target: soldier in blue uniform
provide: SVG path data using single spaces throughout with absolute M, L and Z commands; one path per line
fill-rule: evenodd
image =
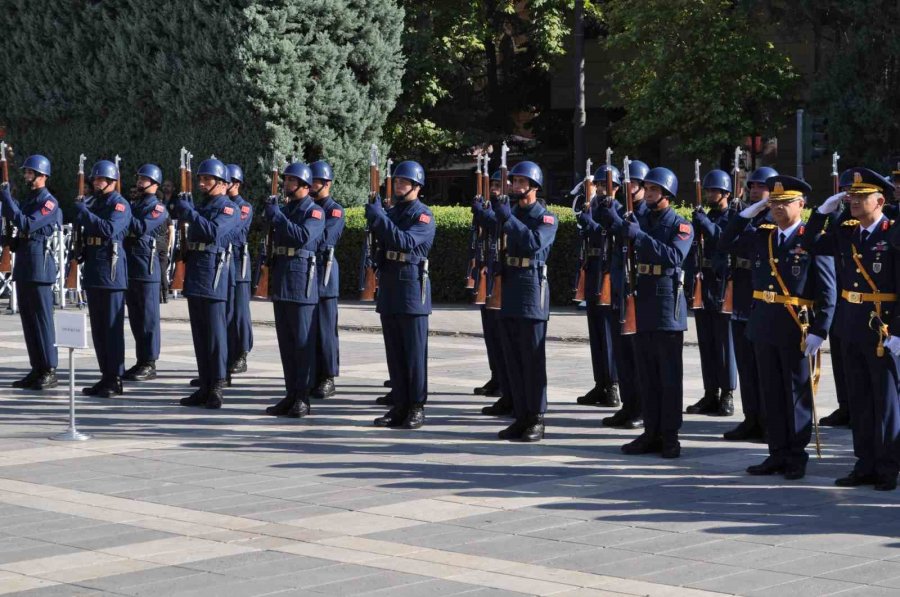
M 900 379 L 897 372 L 900 365 L 900 314 L 896 311 L 900 287 L 900 234 L 894 222 L 883 214 L 886 198 L 894 189 L 890 181 L 868 168 L 852 168 L 848 173 L 851 181 L 847 192 L 834 195 L 823 203 L 809 220 L 822 222 L 831 214 L 836 213 L 845 197 L 849 198 L 850 217 L 828 230 L 820 241 L 823 251 L 834 255 L 841 271 L 838 277 L 841 283 L 834 327 L 840 337 L 853 434 L 854 452 L 858 460 L 849 475 L 835 480 L 837 486 L 850 487 L 872 484 L 877 491 L 896 489 L 900 458 Z
M 795 480 L 804 477 L 808 455 L 806 451 L 812 428 L 812 390 L 809 364 L 826 337 L 833 318 L 835 306 L 835 278 L 833 257 L 815 253 L 815 245 L 822 224 L 814 222 L 807 227 L 801 219 L 805 199 L 812 190 L 804 181 L 792 177 L 780 175 L 768 178 L 769 198 L 768 203 L 773 223 L 761 223 L 754 229 L 747 225 L 767 207 L 760 201 L 745 209 L 729 223 L 722 237 L 725 246 L 732 242 L 749 246 L 753 267 L 753 303 L 746 332 L 753 344 L 759 369 L 760 389 L 765 402 L 769 456 L 763 463 L 748 467 L 747 472 L 752 475 L 783 474 L 786 479 Z
M 233 233 L 231 240 L 231 257 L 233 280 L 229 296 L 228 317 L 228 369 L 230 374 L 247 372 L 247 357 L 253 346 L 252 322 L 250 310 L 250 296 L 251 270 L 248 237 L 253 218 L 253 207 L 239 194 L 244 178 L 241 167 L 235 163 L 226 166 L 228 171 L 229 183 L 227 194 L 230 201 L 238 208 L 239 222 Z
M 234 229 L 239 225 L 239 211 L 236 205 L 228 199 L 226 193 L 229 182 L 227 167 L 219 159 L 211 158 L 202 162 L 197 170 L 198 186 L 205 199 L 205 203 L 196 209 L 191 194 L 181 193 L 175 201 L 174 210 L 177 218 L 188 223 L 188 248 L 183 295 L 187 297 L 194 349 L 198 367 L 199 389 L 188 397 L 181 399 L 181 405 L 217 409 L 221 407 L 227 375 L 228 342 L 227 333 L 227 306 L 231 241 Z
M 676 458 L 681 455 L 678 434 L 682 421 L 683 381 L 683 335 L 687 327 L 687 310 L 683 289 L 684 275 L 682 265 L 690 249 L 694 233 L 690 224 L 676 213 L 670 204 L 677 194 L 678 181 L 673 172 L 659 166 L 650 170 L 644 179 L 645 199 L 649 212 L 643 221 L 621 218 L 613 206 L 602 208 L 601 218 L 616 234 L 633 241 L 638 272 L 635 304 L 637 328 L 636 338 L 637 372 L 641 380 L 644 433 L 621 449 L 626 454 L 660 453 L 665 458 Z
M 303 162 L 292 162 L 283 171 L 283 188 L 289 203 L 283 206 L 278 206 L 279 196 L 270 196 L 265 209 L 266 218 L 274 228 L 274 254 L 270 277 L 270 293 L 273 303 L 277 336 L 287 394 L 277 404 L 266 409 L 268 415 L 300 418 L 310 414 L 310 392 L 315 384 L 318 289 L 316 252 L 325 229 L 325 211 L 313 201 L 309 192 L 314 180 L 310 167 Z
M 53 315 L 53 300 L 52 285 L 56 280 L 58 264 L 51 248 L 53 234 L 62 226 L 62 214 L 57 201 L 45 187 L 51 172 L 51 162 L 43 155 L 31 155 L 23 164 L 24 180 L 31 187 L 21 208 L 11 195 L 8 183 L 3 183 L 0 192 L 2 203 L 2 215 L 20 232 L 13 245 L 16 257 L 13 272 L 24 336 L 31 369 L 25 377 L 13 383 L 12 387 L 39 390 L 57 387 L 56 369 L 58 362 Z
M 427 397 L 428 316 L 431 312 L 431 284 L 428 272 L 428 255 L 434 241 L 436 227 L 432 211 L 418 198 L 425 183 L 425 173 L 421 165 L 413 161 L 403 161 L 393 171 L 394 206 L 385 211 L 379 197 L 365 206 L 365 215 L 370 229 L 379 242 L 379 251 L 376 257 L 379 279 L 377 310 L 381 317 L 393 402 L 392 408 L 383 416 L 375 419 L 374 424 L 380 427 L 420 428 L 425 422 L 424 407 Z
M 316 248 L 317 275 L 319 288 L 319 298 L 316 313 L 317 325 L 315 386 L 312 392 L 314 398 L 324 399 L 335 394 L 334 378 L 339 375 L 338 300 L 340 287 L 339 266 L 335 252 L 345 226 L 345 217 L 343 208 L 331 195 L 334 174 L 331 165 L 322 159 L 311 164 L 312 180 L 310 195 L 325 214 L 325 228 Z
M 709 212 L 699 205 L 695 210 L 692 221 L 695 232 L 695 241 L 687 260 L 686 279 L 693 280 L 698 266 L 702 277 L 702 309 L 693 310 L 698 339 L 704 395 L 698 403 L 687 407 L 686 413 L 719 416 L 730 416 L 734 414 L 733 392 L 737 384 L 737 373 L 730 320 L 731 314 L 722 312 L 728 278 L 728 254 L 717 250 L 717 243 L 722 231 L 735 212 L 729 208 L 732 184 L 729 174 L 721 170 L 712 170 L 704 176 L 701 186 L 704 192 L 704 201 Z M 704 243 L 701 256 L 700 243 Z
M 611 267 L 612 295 L 613 308 L 616 312 L 616 321 L 613 326 L 612 349 L 619 381 L 619 393 L 622 407 L 611 416 L 602 418 L 603 425 L 622 429 L 639 429 L 643 427 L 641 400 L 640 378 L 637 369 L 637 358 L 635 335 L 621 333 L 622 327 L 617 323 L 623 319 L 620 309 L 623 302 L 623 293 L 627 290 L 624 286 L 625 278 L 623 252 L 624 237 L 617 236 Z M 629 182 L 633 203 L 633 216 L 639 222 L 643 222 L 649 212 L 644 197 L 644 179 L 650 169 L 644 162 L 637 160 L 629 162 Z M 620 216 L 624 217 L 626 207 L 622 206 Z
M 127 263 L 122 244 L 131 224 L 131 209 L 129 203 L 115 190 L 120 174 L 115 164 L 106 160 L 100 160 L 92 167 L 91 178 L 94 194 L 86 202 L 83 197 L 76 198 L 75 206 L 77 210 L 75 225 L 82 227 L 84 236 L 83 286 L 86 291 L 93 343 L 102 377 L 95 385 L 81 390 L 86 395 L 108 397 L 122 393 L 122 375 L 124 371 L 124 325 L 125 295 L 128 279 Z
M 604 165 L 597 169 L 593 176 L 597 192 L 590 200 L 587 209 L 581 212 L 597 214 L 592 218 L 585 217 L 579 218 L 579 233 L 587 242 L 584 290 L 594 384 L 593 388 L 577 399 L 577 404 L 610 407 L 620 407 L 619 380 L 614 353 L 614 337 L 618 332 L 618 319 L 612 305 L 612 298 L 610 293 L 610 304 L 598 304 L 602 281 L 605 275 L 610 275 L 614 256 L 612 230 L 599 222 L 599 208 L 609 202 L 621 213 L 621 205 L 615 198 L 621 183 L 621 173 L 615 166 L 611 167 L 613 197 L 606 197 L 608 167 Z
M 131 205 L 131 218 L 124 241 L 129 282 L 125 295 L 130 327 L 135 340 L 136 364 L 124 373 L 123 379 L 131 381 L 143 381 L 156 379 L 156 362 L 160 353 L 161 338 L 160 329 L 160 287 L 161 271 L 157 247 L 158 229 L 166 224 L 166 209 L 157 199 L 156 193 L 162 180 L 162 170 L 154 164 L 145 164 L 137 172 L 137 190 L 142 196 Z
M 479 215 L 486 222 L 498 222 L 506 239 L 506 254 L 502 268 L 502 303 L 500 313 L 500 335 L 508 388 L 513 406 L 514 422 L 497 434 L 500 439 L 534 442 L 543 439 L 545 430 L 544 417 L 547 407 L 547 384 L 545 342 L 550 298 L 547 271 L 547 260 L 558 229 L 558 219 L 536 198 L 543 185 L 543 173 L 538 165 L 530 161 L 522 161 L 509 170 L 510 192 L 508 197 L 498 197 L 492 200 L 490 209 Z

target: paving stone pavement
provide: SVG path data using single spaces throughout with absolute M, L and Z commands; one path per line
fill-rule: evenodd
M 160 378 L 152 382 L 128 385 L 122 399 L 78 398 L 78 426 L 95 437 L 77 445 L 46 439 L 66 428 L 66 389 L 41 394 L 7 389 L 28 365 L 18 316 L 0 316 L 0 594 L 39 596 L 62 595 L 369 595 L 373 596 L 628 595 L 897 595 L 900 590 L 900 494 L 835 488 L 831 481 L 849 470 L 853 451 L 848 430 L 822 429 L 823 459 L 811 460 L 807 477 L 799 482 L 745 476 L 743 468 L 764 458 L 764 445 L 751 443 L 730 444 L 718 438 L 739 420 L 686 416 L 681 460 L 623 456 L 619 449 L 635 432 L 605 429 L 598 422 L 609 410 L 575 405 L 575 397 L 587 389 L 588 348 L 579 341 L 548 342 L 550 401 L 547 440 L 529 445 L 496 441 L 495 435 L 505 422 L 479 415 L 487 399 L 470 394 L 489 374 L 479 338 L 441 336 L 430 338 L 428 424 L 419 431 L 375 429 L 370 421 L 384 410 L 374 404 L 386 374 L 381 336 L 367 331 L 341 331 L 342 373 L 337 397 L 313 402 L 313 416 L 296 422 L 265 417 L 262 409 L 282 396 L 281 373 L 273 327 L 257 325 L 249 373 L 237 377 L 220 412 L 178 407 L 194 368 L 189 326 L 178 318 L 182 300 L 167 305 Z M 435 317 L 448 332 L 477 333 L 477 319 L 465 311 L 442 309 Z M 697 349 L 685 347 L 686 403 L 701 394 Z M 98 378 L 92 351 L 78 353 L 78 388 Z M 344 324 L 369 329 L 378 319 L 351 304 Z M 828 360 L 819 399 L 820 414 L 835 407 Z M 264 314 L 268 305 L 254 303 L 254 314 Z M 575 317 L 563 324 L 578 333 Z M 134 361 L 130 339 L 126 365 Z

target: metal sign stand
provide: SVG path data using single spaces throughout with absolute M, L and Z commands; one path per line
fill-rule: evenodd
M 69 427 L 65 432 L 49 437 L 53 440 L 64 441 L 85 441 L 92 438 L 90 435 L 79 432 L 76 427 L 75 410 L 75 370 L 74 365 L 75 361 L 75 348 L 69 348 Z
M 90 435 L 79 432 L 76 427 L 75 410 L 75 350 L 87 348 L 87 336 L 86 332 L 87 324 L 85 313 L 68 313 L 59 311 L 55 315 L 55 326 L 57 341 L 56 346 L 62 348 L 68 348 L 69 352 L 69 427 L 65 432 L 49 437 L 53 440 L 64 441 L 85 441 L 91 438 Z

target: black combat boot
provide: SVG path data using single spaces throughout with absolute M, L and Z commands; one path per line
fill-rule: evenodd
M 732 416 L 734 413 L 734 403 L 732 390 L 722 389 L 718 401 L 716 413 L 709 413 L 713 416 Z
M 399 406 L 394 406 L 384 415 L 375 419 L 373 424 L 378 427 L 399 427 L 403 425 L 408 415 L 406 408 Z
M 417 429 L 423 426 L 425 422 L 424 406 L 421 404 L 414 404 L 403 422 L 403 428 L 410 429 Z
M 247 353 L 243 351 L 237 358 L 228 368 L 229 373 L 234 374 L 239 373 L 243 373 L 247 371 Z
M 584 395 L 577 397 L 577 403 L 581 405 L 596 405 L 605 399 L 605 390 L 599 386 L 595 386 Z
M 394 406 L 394 400 L 392 392 L 388 392 L 387 394 L 376 399 L 376 404 L 384 406 Z
M 225 380 L 215 380 L 207 393 L 206 400 L 203 406 L 207 409 L 220 409 L 223 401 L 223 391 L 226 386 Z
M 493 376 L 482 386 L 474 388 L 473 393 L 476 395 L 495 396 L 499 396 L 499 383 Z
M 511 414 L 513 410 L 511 399 L 505 396 L 500 396 L 492 405 L 483 407 L 482 410 L 482 414 L 490 416 L 505 416 Z
M 661 439 L 657 434 L 646 431 L 633 441 L 621 447 L 621 451 L 626 454 L 631 455 L 636 455 L 652 453 L 661 451 L 663 447 Z
M 705 390 L 704 396 L 696 403 L 687 407 L 685 412 L 688 414 L 705 414 L 707 415 L 718 411 L 718 395 L 716 391 Z
M 527 424 L 520 437 L 521 441 L 526 442 L 537 442 L 544 438 L 545 432 L 544 417 L 542 413 L 528 417 Z
M 311 412 L 308 395 L 304 392 L 300 392 L 297 397 L 286 416 L 290 418 L 301 418 L 310 414 Z
M 619 388 L 617 383 L 613 383 L 605 388 L 602 399 L 598 402 L 598 406 L 617 408 L 621 406 L 621 402 L 619 394 Z
M 516 419 L 512 424 L 498 433 L 498 438 L 502 440 L 519 440 L 525 430 L 528 426 L 527 420 L 523 419 Z
M 297 394 L 293 392 L 288 392 L 276 405 L 267 407 L 265 411 L 267 415 L 274 416 L 284 416 L 288 414 L 297 400 Z
M 205 405 L 207 398 L 207 388 L 201 386 L 200 388 L 187 397 L 181 399 L 179 403 L 183 406 L 194 407 Z
M 336 393 L 333 377 L 326 377 L 320 382 L 312 392 L 312 398 L 323 399 L 332 396 Z
M 56 370 L 52 368 L 44 371 L 36 378 L 30 387 L 30 389 L 40 391 L 57 387 L 58 381 Z
M 40 370 L 33 369 L 24 377 L 12 383 L 12 387 L 17 388 L 29 388 L 40 375 Z
M 134 367 L 130 368 L 123 376 L 123 380 L 134 381 L 147 381 L 156 379 L 157 375 L 155 361 L 138 362 Z

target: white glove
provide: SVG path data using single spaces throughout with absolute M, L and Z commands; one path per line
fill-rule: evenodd
M 889 336 L 884 342 L 884 346 L 895 356 L 900 356 L 900 337 L 893 336 Z
M 816 354 L 816 353 L 820 348 L 825 339 L 814 334 L 809 334 L 806 338 L 806 347 L 804 355 L 808 357 Z
M 847 193 L 841 192 L 831 196 L 817 209 L 818 213 L 825 214 L 829 214 L 837 210 Z
M 740 212 L 740 217 L 748 219 L 752 219 L 764 211 L 768 206 L 768 202 L 764 199 L 752 204 Z

